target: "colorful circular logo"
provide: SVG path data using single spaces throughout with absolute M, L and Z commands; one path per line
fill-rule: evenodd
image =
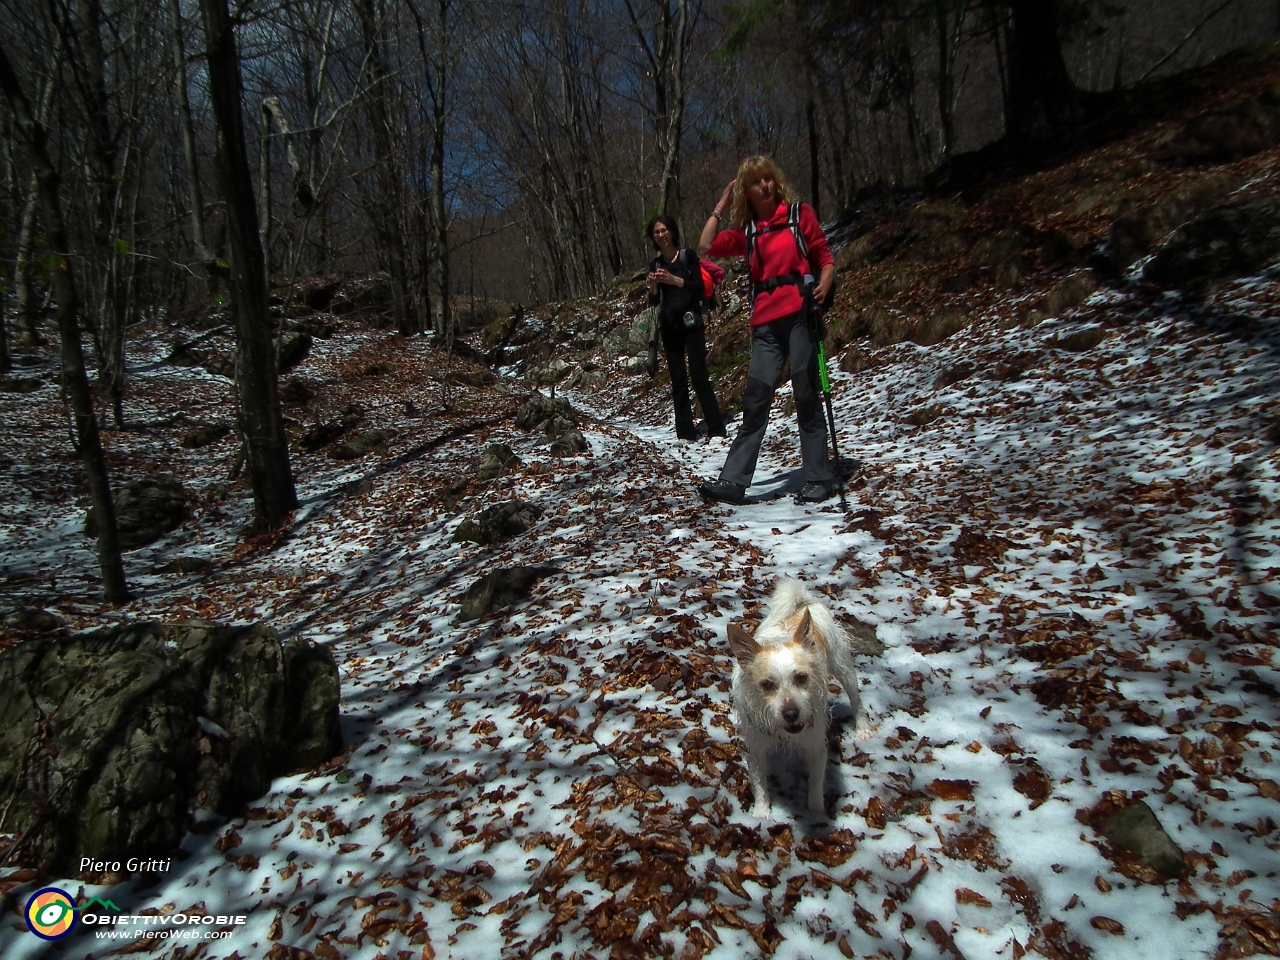
M 28 901 L 25 914 L 26 923 L 31 932 L 45 940 L 57 940 L 69 934 L 75 925 L 77 917 L 74 901 L 66 892 L 58 888 L 48 887 L 37 891 Z

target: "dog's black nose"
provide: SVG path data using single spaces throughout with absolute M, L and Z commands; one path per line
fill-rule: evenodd
M 787 706 L 782 709 L 781 714 L 784 721 L 788 724 L 793 724 L 797 722 L 800 714 L 798 707 L 794 706 Z

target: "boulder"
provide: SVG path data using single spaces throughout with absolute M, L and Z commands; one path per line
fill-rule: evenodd
M 378 317 L 390 314 L 392 307 L 392 287 L 389 275 L 380 273 L 375 275 L 346 281 L 335 291 L 331 294 L 328 307 L 331 313 L 338 316 L 352 314 L 373 317 Z
M 190 368 L 200 366 L 206 362 L 207 356 L 206 352 L 197 348 L 193 343 L 185 342 L 175 345 L 164 361 L 171 365 Z
M 505 444 L 498 443 L 489 445 L 485 448 L 484 457 L 479 464 L 468 469 L 479 481 L 489 481 L 505 473 L 509 473 L 522 464 L 521 459 Z
M 196 449 L 208 446 L 229 435 L 233 428 L 231 424 L 230 423 L 205 424 L 195 428 L 182 437 L 178 445 L 187 449 Z
M 280 398 L 283 405 L 290 406 L 305 406 L 315 397 L 316 393 L 314 387 L 306 381 L 291 377 L 280 390 Z
M 1265 263 L 1280 253 L 1280 203 L 1272 197 L 1222 206 L 1178 228 L 1167 243 L 1145 267 L 1143 272 L 1146 279 L 1160 285 L 1193 288 L 1208 281 L 1242 276 L 1255 272 Z
M 468 518 L 458 525 L 453 537 L 454 542 L 470 541 L 482 545 L 491 544 L 520 534 L 531 528 L 542 515 L 542 510 L 537 505 L 514 499 L 485 508 L 475 519 Z
M 634 321 L 618 326 L 604 338 L 602 348 L 605 355 L 611 357 L 635 357 L 647 354 L 648 346 L 653 334 L 653 311 L 645 310 Z
M 513 568 L 503 568 L 486 575 L 473 583 L 468 589 L 455 622 L 463 622 L 476 619 L 485 614 L 509 605 L 528 595 L 533 585 L 536 581 L 559 571 L 554 567 L 524 566 Z
M 31 634 L 43 634 L 61 630 L 66 624 L 63 618 L 42 608 L 30 606 L 21 606 L 11 610 L 5 614 L 2 621 L 5 628 L 16 633 Z
M 19 393 L 31 393 L 37 391 L 45 385 L 45 381 L 38 377 L 11 377 L 0 380 L 0 392 Z
M 214 353 L 209 356 L 204 364 L 205 369 L 211 374 L 234 380 L 235 376 L 235 358 L 234 353 L 228 354 L 220 354 Z
M 394 435 L 394 431 L 382 429 L 377 429 L 364 432 L 335 448 L 329 455 L 334 460 L 350 460 L 359 458 L 382 446 Z
M 1176 185 L 1152 200 L 1144 189 L 1136 188 L 1120 202 L 1117 218 L 1111 226 L 1105 253 L 1099 264 L 1108 274 L 1117 275 L 1125 272 L 1135 262 L 1151 253 L 1158 242 L 1187 220 L 1222 204 L 1231 193 L 1244 184 L 1246 178 L 1228 171 L 1219 171 L 1197 177 Z
M 557 457 L 572 457 L 582 455 L 590 452 L 590 446 L 581 432 L 576 429 L 569 429 L 556 439 L 549 448 L 550 455 Z
M 1205 163 L 1226 163 L 1252 155 L 1280 143 L 1280 84 L 1270 86 L 1260 99 L 1239 101 L 1201 114 L 1188 121 L 1174 133 L 1162 151 L 1162 159 L 1170 164 L 1189 165 Z
M 313 339 L 310 333 L 298 331 L 284 336 L 280 342 L 277 356 L 278 370 L 282 372 L 291 369 L 299 364 L 308 356 L 313 345 Z
M 557 383 L 569 374 L 573 367 L 563 359 L 554 358 L 547 365 L 534 371 L 531 377 L 536 383 L 545 384 Z
M 517 410 L 515 422 L 517 428 L 528 431 L 545 430 L 546 424 L 559 418 L 572 425 L 577 423 L 578 418 L 569 401 L 563 398 L 548 397 L 541 394 L 535 394 Z
M 149 544 L 176 528 L 188 518 L 190 513 L 186 492 L 176 477 L 164 473 L 144 477 L 122 484 L 112 493 L 122 550 L 132 550 Z M 86 513 L 85 534 L 92 537 L 97 537 L 97 522 L 94 508 L 90 508 Z
M 174 624 L 144 623 L 53 641 L 29 640 L 0 655 L 0 793 L 12 799 L 6 824 L 21 834 L 17 859 L 56 876 L 74 874 L 80 857 L 114 860 L 164 855 L 180 842 L 191 802 L 231 817 L 267 790 L 273 777 L 322 763 L 340 751 L 338 668 L 329 650 L 297 640 L 284 641 L 266 625 L 228 627 L 196 621 Z
M 1136 856 L 1142 863 L 1168 877 L 1178 877 L 1186 870 L 1182 853 L 1160 823 L 1154 812 L 1144 801 L 1140 800 L 1109 818 L 1100 828 L 1103 835 Z

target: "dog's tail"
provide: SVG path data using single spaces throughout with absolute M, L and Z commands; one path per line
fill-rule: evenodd
M 821 634 L 830 640 L 843 633 L 843 629 L 834 619 L 831 613 L 821 599 L 802 583 L 789 577 L 783 577 L 778 580 L 770 599 L 770 615 L 781 621 L 787 620 L 809 608 L 815 626 Z
M 801 612 L 807 607 L 820 603 L 819 599 L 802 583 L 789 577 L 783 577 L 778 580 L 771 596 L 769 607 L 770 612 L 780 619 L 788 619 Z

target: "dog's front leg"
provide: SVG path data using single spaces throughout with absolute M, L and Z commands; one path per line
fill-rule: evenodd
M 759 818 L 768 818 L 771 813 L 771 804 L 768 788 L 768 748 L 763 744 L 747 739 L 746 762 L 748 775 L 754 798 L 752 816 Z
M 827 753 L 825 737 L 812 737 L 805 750 L 809 782 L 809 791 L 808 806 L 811 811 L 825 815 L 824 788 Z

